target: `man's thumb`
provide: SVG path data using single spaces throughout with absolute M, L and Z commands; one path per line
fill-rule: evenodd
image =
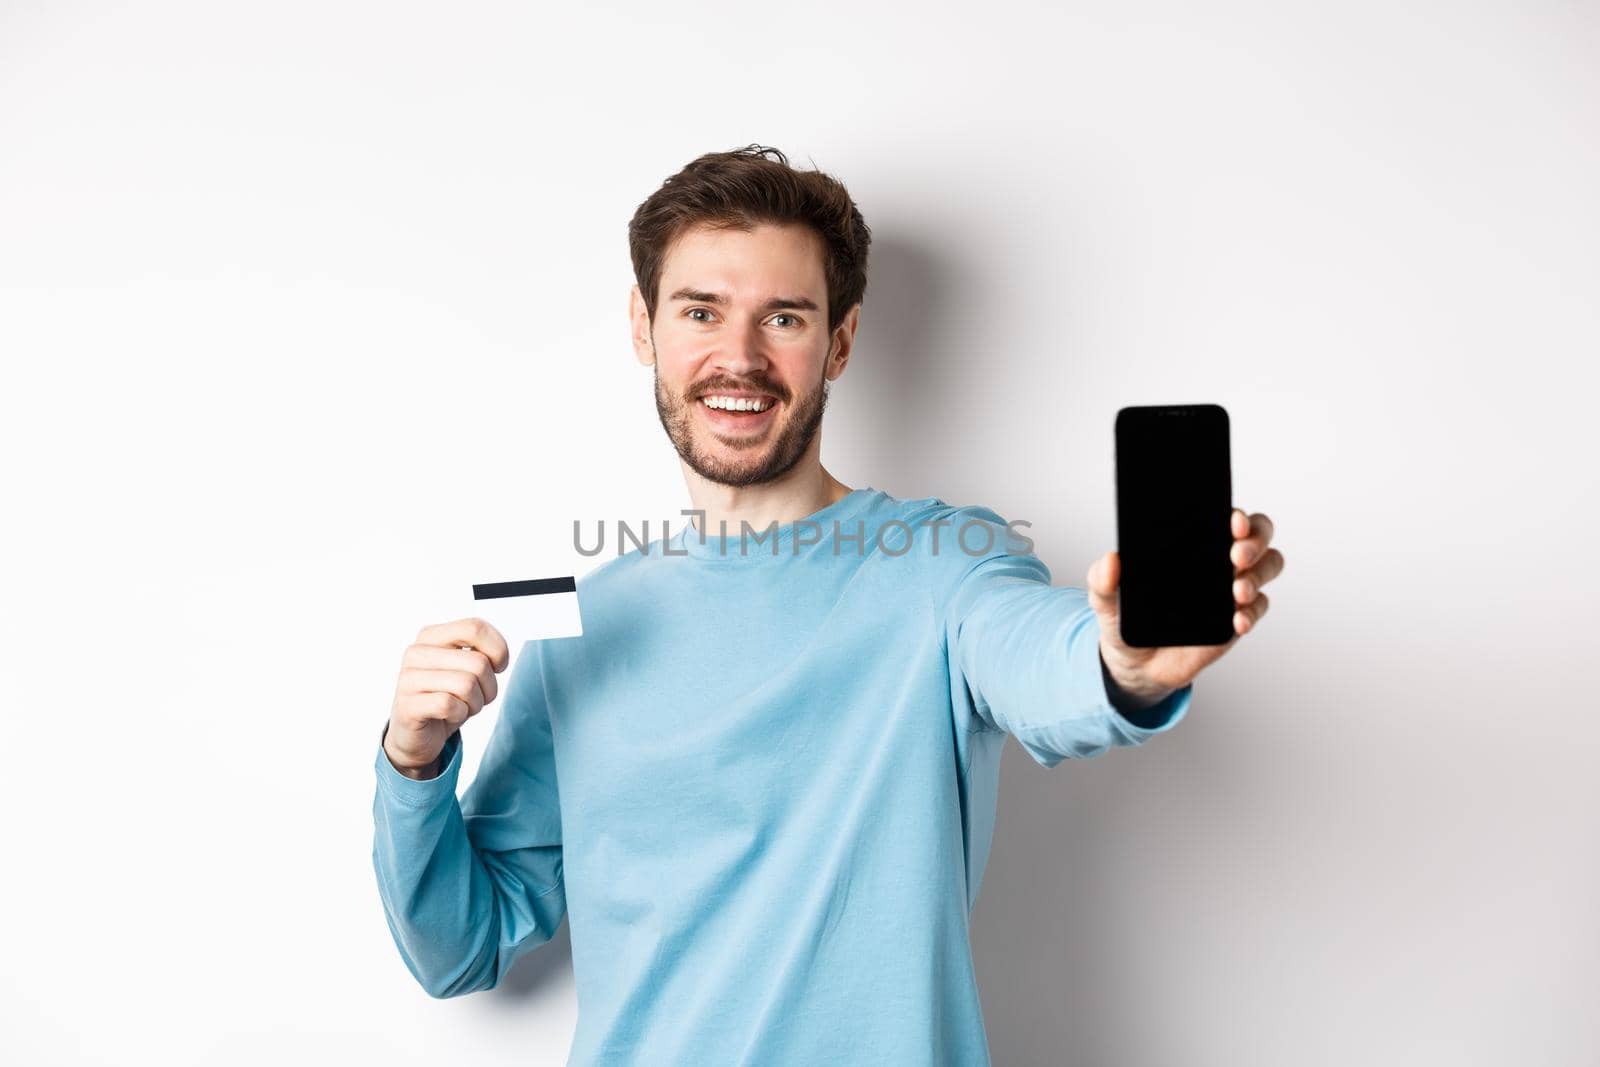
M 1117 552 L 1111 551 L 1096 560 L 1089 569 L 1087 576 L 1087 589 L 1092 607 L 1103 620 L 1115 621 L 1117 614 L 1117 588 L 1120 576 L 1120 559 Z

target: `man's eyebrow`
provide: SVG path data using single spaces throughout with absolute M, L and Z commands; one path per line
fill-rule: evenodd
M 762 305 L 759 310 L 775 310 L 790 309 L 815 311 L 820 310 L 815 302 L 805 297 L 772 297 Z M 723 305 L 728 303 L 727 298 L 721 294 L 684 287 L 678 289 L 669 296 L 668 301 L 682 300 Z

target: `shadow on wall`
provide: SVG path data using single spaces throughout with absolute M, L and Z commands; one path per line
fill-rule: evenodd
M 498 986 L 489 992 L 490 997 L 512 1001 L 523 1001 L 540 993 L 549 987 L 557 977 L 565 975 L 570 982 L 572 971 L 572 965 L 569 924 L 565 918 L 550 941 L 534 949 L 517 961 Z
M 1259 700 L 1249 680 L 1216 669 L 1198 681 L 1190 714 L 1176 729 L 1136 748 L 1112 748 L 1098 757 L 1041 768 L 1010 738 L 1003 756 L 994 847 L 973 913 L 972 946 L 992 1059 L 995 1064 L 1184 1063 L 1195 1054 L 1183 1021 L 1200 1001 L 1210 1013 L 1237 1008 L 1240 1033 L 1265 1025 L 1227 985 L 1224 958 L 1195 957 L 1193 945 L 1213 938 L 1215 882 L 1236 879 L 1260 892 L 1281 878 L 1263 871 L 1216 874 L 1216 855 L 1233 851 L 1227 841 L 1238 834 L 1265 839 L 1273 832 L 1237 816 L 1254 809 L 1266 823 L 1299 818 L 1295 779 L 1313 773 L 1318 755 L 1302 741 L 1260 725 L 1270 717 L 1250 709 Z M 1174 1006 L 1171 991 L 1197 972 L 1217 976 L 1211 989 L 1194 989 L 1190 1005 Z M 1166 945 L 1182 946 L 1186 956 L 1173 959 Z
M 855 485 L 869 484 L 898 496 L 943 495 L 934 482 L 938 455 L 950 446 L 947 420 L 960 414 L 953 397 L 971 367 L 963 366 L 958 343 L 940 324 L 953 317 L 950 305 L 966 290 L 958 257 L 947 255 L 917 234 L 875 231 L 869 266 L 869 280 L 851 359 L 843 375 L 832 384 L 823 428 L 824 452 L 831 456 L 849 456 L 845 480 Z

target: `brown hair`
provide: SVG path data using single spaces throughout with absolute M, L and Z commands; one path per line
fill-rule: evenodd
M 667 250 L 684 231 L 696 225 L 748 230 L 761 223 L 805 224 L 823 239 L 828 311 L 828 331 L 831 336 L 851 307 L 864 298 L 870 231 L 844 185 L 818 170 L 803 171 L 791 167 L 783 151 L 753 144 L 731 151 L 704 154 L 683 167 L 637 208 L 628 226 L 630 252 L 635 273 L 650 319 L 654 318 L 659 295 L 658 290 Z

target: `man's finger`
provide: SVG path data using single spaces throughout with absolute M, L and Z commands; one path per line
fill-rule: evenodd
M 1253 631 L 1260 619 L 1266 612 L 1269 606 L 1269 599 L 1266 593 L 1259 593 L 1251 603 L 1240 607 L 1235 612 L 1234 624 L 1237 636 Z
M 1236 586 L 1238 581 L 1248 581 L 1253 590 L 1258 590 L 1279 575 L 1283 571 L 1284 557 L 1277 548 L 1270 548 L 1249 568 L 1236 575 Z
M 1242 569 L 1249 567 L 1260 558 L 1266 550 L 1274 531 L 1272 521 L 1264 513 L 1254 513 L 1249 517 L 1250 529 L 1248 536 L 1236 539 L 1230 551 L 1230 557 L 1237 568 Z
M 1091 604 L 1097 612 L 1114 614 L 1117 609 L 1116 593 L 1120 573 L 1120 561 L 1117 553 L 1113 551 L 1105 554 L 1094 562 L 1089 569 L 1086 582 Z

